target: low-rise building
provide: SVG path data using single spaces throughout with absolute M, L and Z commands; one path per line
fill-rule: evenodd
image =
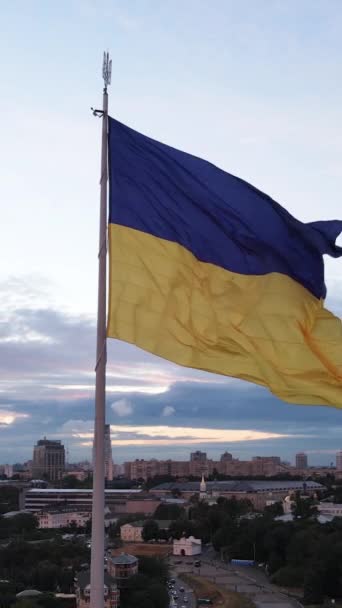
M 202 550 L 202 543 L 201 539 L 197 539 L 192 536 L 187 538 L 183 537 L 179 540 L 175 539 L 173 542 L 173 555 L 186 556 L 193 556 L 201 554 Z
M 143 538 L 142 534 L 145 521 L 136 521 L 134 522 L 130 522 L 120 527 L 120 537 L 122 541 L 129 542 L 143 542 Z M 167 531 L 171 524 L 171 520 L 155 520 L 160 530 Z
M 89 608 L 90 602 L 90 594 L 91 590 L 90 581 L 90 571 L 85 571 L 77 574 L 75 582 L 76 600 L 77 608 Z M 118 608 L 120 604 L 120 591 L 114 579 L 106 572 L 104 572 L 104 608 Z
M 63 478 L 67 477 L 71 477 L 76 479 L 79 481 L 84 481 L 86 478 L 88 474 L 88 472 L 84 470 L 68 470 L 63 473 Z
M 317 506 L 318 512 L 319 510 L 320 515 L 322 515 L 334 518 L 335 517 L 342 517 L 342 504 L 333 503 L 329 502 L 320 502 Z
M 108 561 L 108 572 L 110 576 L 114 578 L 119 588 L 125 587 L 128 579 L 132 576 L 138 573 L 138 558 L 132 555 L 124 553 L 121 553 L 119 556 L 111 557 Z
M 295 492 L 300 491 L 308 495 L 314 495 L 317 491 L 325 489 L 323 485 L 313 481 L 263 481 L 244 479 L 239 480 L 206 482 L 206 492 L 208 500 L 215 499 L 221 496 L 228 498 L 245 499 L 250 500 L 256 509 L 261 510 L 268 504 L 272 502 L 282 501 L 288 495 Z M 190 498 L 195 494 L 200 494 L 200 481 L 194 482 L 181 482 L 163 483 L 152 488 L 153 494 L 160 497 L 171 496 L 176 488 L 182 498 Z
M 75 510 L 80 511 L 92 507 L 92 489 L 52 488 L 33 488 L 26 491 L 25 496 L 24 508 L 29 511 L 34 513 L 42 510 L 50 510 L 50 508 L 64 506 L 73 507 Z M 126 512 L 126 503 L 133 497 L 144 497 L 143 493 L 138 489 L 105 489 L 105 504 L 109 507 L 111 511 L 122 514 Z M 135 504 L 136 512 L 140 513 L 143 506 L 138 499 Z M 154 506 L 148 505 L 148 509 Z M 155 505 L 159 504 L 157 500 Z
M 66 510 L 42 511 L 36 514 L 39 524 L 39 528 L 61 528 L 66 527 L 73 524 L 79 527 L 84 527 L 91 518 L 91 514 L 90 511 L 86 511 L 80 512 L 79 511 L 64 509 Z
M 143 542 L 142 534 L 144 522 L 136 521 L 137 522 L 132 522 L 125 524 L 120 527 L 120 537 L 122 541 L 129 542 Z

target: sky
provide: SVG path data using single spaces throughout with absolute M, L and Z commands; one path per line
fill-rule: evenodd
M 110 115 L 151 137 L 204 158 L 250 182 L 274 198 L 302 221 L 341 218 L 342 162 L 342 38 L 342 5 L 340 0 L 215 0 L 149 0 L 61 0 L 57 2 L 12 0 L 1 5 L 0 52 L 2 60 L 0 134 L 0 463 L 30 460 L 34 443 L 43 436 L 64 440 L 70 462 L 90 457 L 94 414 L 94 378 L 101 121 L 91 115 L 90 106 L 101 107 L 102 88 L 101 67 L 103 50 L 109 51 L 114 62 L 109 103 Z M 227 449 L 242 460 L 257 455 L 279 455 L 292 462 L 297 451 L 307 451 L 310 464 L 329 464 L 342 446 L 342 411 L 331 408 L 289 405 L 278 400 L 265 389 L 244 382 L 179 367 L 114 339 L 109 344 L 108 362 L 107 421 L 111 426 L 114 461 L 118 463 L 138 457 L 187 459 L 191 450 L 203 449 L 214 459 Z M 338 316 L 342 314 L 342 265 L 337 259 L 326 259 L 327 307 Z

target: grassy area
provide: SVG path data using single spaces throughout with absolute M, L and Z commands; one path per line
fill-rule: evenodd
M 202 577 L 187 574 L 183 573 L 178 576 L 192 588 L 195 594 L 196 598 L 203 597 L 211 599 L 214 607 L 219 606 L 222 608 L 254 608 L 254 604 L 250 599 L 243 595 L 238 593 L 222 589 L 215 584 Z
M 158 557 L 165 557 L 172 552 L 172 545 L 168 544 L 144 543 L 124 542 L 121 547 L 111 550 L 111 555 L 114 556 L 119 555 L 123 552 L 137 556 Z

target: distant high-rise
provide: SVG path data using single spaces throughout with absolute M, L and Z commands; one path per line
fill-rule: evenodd
M 190 454 L 190 474 L 196 476 L 202 476 L 203 474 L 208 475 L 208 468 L 207 453 L 198 450 Z
M 104 454 L 105 476 L 106 481 L 113 481 L 113 468 L 112 450 L 110 430 L 110 425 L 106 423 L 104 434 Z M 93 446 L 93 469 L 95 466 L 95 450 Z
M 207 453 L 198 450 L 190 454 L 190 461 L 193 462 L 201 462 L 206 463 L 207 459 Z
M 301 469 L 306 469 L 308 466 L 308 458 L 306 454 L 304 453 L 297 453 L 296 456 L 296 468 Z
M 222 462 L 231 462 L 233 459 L 232 454 L 226 451 L 221 455 L 220 460 Z
M 336 469 L 340 471 L 342 470 L 342 451 L 338 451 L 336 455 Z
M 46 478 L 52 481 L 56 481 L 62 478 L 62 476 L 65 470 L 65 450 L 64 446 L 60 440 L 49 440 L 44 437 L 44 439 L 38 441 L 34 447 L 32 467 L 32 475 L 33 479 L 39 479 Z

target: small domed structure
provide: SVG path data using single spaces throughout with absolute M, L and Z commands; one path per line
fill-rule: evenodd
M 21 599 L 41 596 L 42 594 L 40 591 L 32 589 L 28 589 L 16 594 L 16 598 Z

